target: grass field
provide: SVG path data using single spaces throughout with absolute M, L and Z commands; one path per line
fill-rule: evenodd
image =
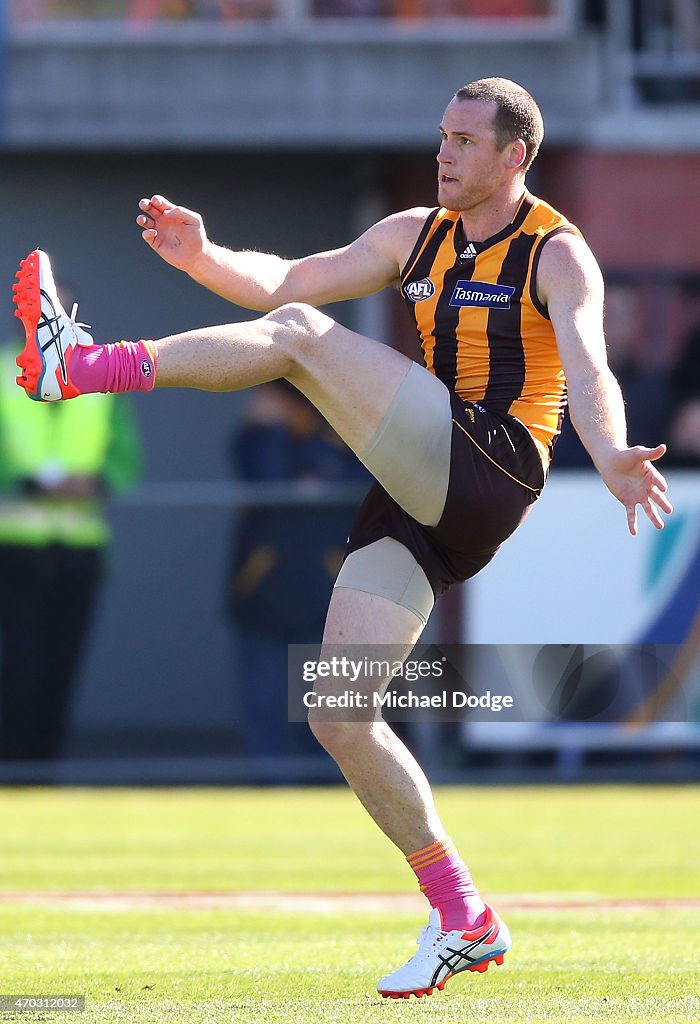
M 8 790 L 0 792 L 0 992 L 7 994 L 86 994 L 85 1014 L 31 1014 L 32 1020 L 149 1024 L 236 1022 L 284 1022 L 342 1024 L 427 1021 L 456 1022 L 686 1022 L 699 1020 L 700 906 L 700 788 L 445 789 L 438 796 L 446 826 L 466 856 L 483 891 L 506 916 L 515 942 L 504 967 L 458 978 L 430 999 L 393 1002 L 376 996 L 376 980 L 412 953 L 414 938 L 427 916 L 420 896 L 390 897 L 391 893 L 415 893 L 415 880 L 400 857 L 344 790 Z

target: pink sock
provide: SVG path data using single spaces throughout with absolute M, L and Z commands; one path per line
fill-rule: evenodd
M 80 393 L 143 391 L 151 391 L 155 384 L 158 349 L 152 341 L 122 341 L 114 344 L 98 345 L 87 347 L 77 346 L 72 350 L 69 367 L 71 380 Z
M 450 839 L 446 838 L 421 849 L 409 856 L 407 860 L 417 876 L 421 890 L 434 908 L 440 911 L 443 930 L 472 929 L 480 926 L 486 920 L 485 906 L 471 877 L 469 870 L 457 852 Z

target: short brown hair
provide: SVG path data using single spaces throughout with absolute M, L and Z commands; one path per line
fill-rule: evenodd
M 541 113 L 534 99 L 524 88 L 509 80 L 501 78 L 488 78 L 472 82 L 460 88 L 455 95 L 458 100 L 484 100 L 496 102 L 497 108 L 493 122 L 498 147 L 502 148 L 519 138 L 523 140 L 526 146 L 526 158 L 522 168 L 524 172 L 529 168 L 536 156 L 544 136 L 544 127 Z

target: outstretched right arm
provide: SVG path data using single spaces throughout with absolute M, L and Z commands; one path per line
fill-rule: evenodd
M 408 256 L 427 211 L 409 211 L 391 216 L 377 223 L 356 240 L 343 248 L 289 261 L 275 255 L 251 251 L 234 252 L 209 241 L 200 215 L 170 202 L 161 196 L 140 200 L 141 213 L 137 219 L 144 239 L 165 261 L 189 274 L 195 281 L 224 298 L 249 309 L 266 312 L 289 302 L 304 302 L 316 306 L 331 302 L 369 295 L 397 281 L 404 261 Z

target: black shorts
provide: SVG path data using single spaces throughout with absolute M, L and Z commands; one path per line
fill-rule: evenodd
M 345 556 L 385 537 L 391 537 L 405 546 L 423 569 L 437 599 L 452 585 L 474 576 L 493 558 L 501 544 L 511 535 L 524 518 L 544 486 L 545 476 L 541 458 L 532 437 L 522 423 L 507 414 L 500 414 L 465 401 L 452 393 L 452 429 L 450 475 L 445 505 L 439 522 L 433 527 L 422 526 L 399 506 L 378 483 L 373 486 L 359 509 L 348 540 Z

